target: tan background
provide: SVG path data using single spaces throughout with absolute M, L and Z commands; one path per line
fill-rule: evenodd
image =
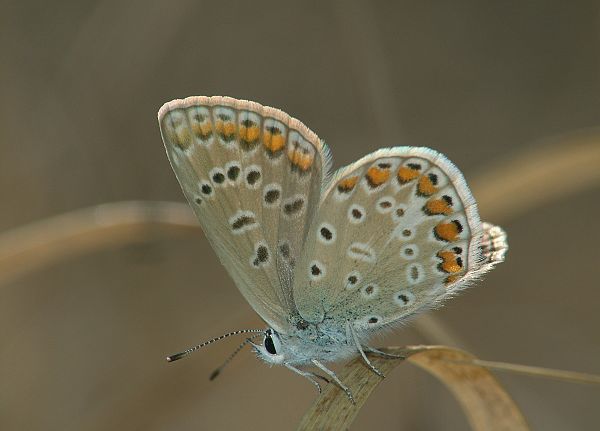
M 304 121 L 331 145 L 336 168 L 380 147 L 405 144 L 431 146 L 448 155 L 472 179 L 480 178 L 492 163 L 514 162 L 524 150 L 543 156 L 556 142 L 568 149 L 570 133 L 600 125 L 600 11 L 597 1 L 480 2 L 464 0 L 427 5 L 421 2 L 245 2 L 79 0 L 58 2 L 0 1 L 0 231 L 4 231 L 74 209 L 121 200 L 183 200 L 163 151 L 155 115 L 162 103 L 178 96 L 219 94 L 254 100 L 281 108 Z M 0 427 L 4 430 L 105 430 L 292 429 L 316 395 L 311 384 L 283 369 L 266 367 L 245 351 L 218 380 L 209 384 L 207 376 L 236 345 L 235 341 L 220 343 L 185 361 L 167 366 L 164 355 L 225 331 L 261 324 L 232 284 L 200 231 L 169 231 L 157 228 L 144 231 L 144 241 L 87 253 L 6 279 L 0 286 Z M 433 314 L 455 338 L 454 342 L 483 358 L 600 373 L 598 253 L 600 190 L 597 184 L 521 212 L 496 215 L 482 206 L 482 215 L 506 226 L 511 247 L 507 262 L 489 275 L 482 284 Z M 403 365 L 382 384 L 357 418 L 354 429 L 463 430 L 468 425 L 447 390 L 422 371 Z M 536 430 L 595 429 L 600 421 L 600 389 L 520 376 L 499 375 Z M 415 325 L 378 342 L 384 344 L 435 342 Z M 517 180 L 524 170 L 506 170 L 506 179 Z M 555 176 L 569 180 L 574 171 L 558 169 Z M 522 183 L 524 197 L 532 184 Z

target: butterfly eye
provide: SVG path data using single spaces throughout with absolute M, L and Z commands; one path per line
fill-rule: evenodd
M 266 348 L 267 352 L 273 355 L 276 355 L 277 353 L 274 342 L 271 336 L 270 335 L 266 335 L 264 342 L 265 350 Z

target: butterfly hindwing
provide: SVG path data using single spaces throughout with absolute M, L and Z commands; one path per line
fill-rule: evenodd
M 503 251 L 492 258 L 490 253 L 484 256 L 481 245 L 485 230 L 480 221 L 475 202 L 459 170 L 441 154 L 427 148 L 398 147 L 378 151 L 336 172 L 323 194 L 318 213 L 311 226 L 303 257 L 296 269 L 294 296 L 300 314 L 309 321 L 317 322 L 327 319 L 345 324 L 349 320 L 359 329 L 370 330 L 398 321 L 434 305 L 442 299 L 465 286 L 466 281 L 488 269 L 503 258 Z
M 308 228 L 319 202 L 323 176 L 328 160 L 327 150 L 314 133 L 297 120 L 278 110 L 255 103 L 224 97 L 191 97 L 184 100 L 175 100 L 164 105 L 159 112 L 159 122 L 168 157 L 186 196 L 198 218 L 205 234 L 243 295 L 265 321 L 274 328 L 283 331 L 289 315 L 294 308 L 292 297 L 293 268 L 301 253 Z

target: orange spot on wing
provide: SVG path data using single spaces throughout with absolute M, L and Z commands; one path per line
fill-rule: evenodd
M 452 209 L 449 204 L 445 200 L 441 199 L 431 199 L 426 203 L 425 208 L 426 213 L 430 215 L 437 215 L 441 214 L 448 215 L 452 213 Z
M 192 142 L 191 136 L 188 128 L 177 130 L 170 134 L 172 139 L 173 143 L 182 149 L 185 150 L 191 146 Z
M 339 192 L 344 193 L 348 193 L 353 190 L 353 189 L 358 181 L 359 177 L 357 176 L 353 176 L 355 177 L 350 177 L 342 180 L 338 183 L 337 188 Z
M 439 223 L 434 229 L 435 236 L 439 239 L 449 242 L 457 240 L 460 232 L 457 225 L 454 221 L 447 223 Z
M 313 157 L 308 154 L 302 154 L 298 161 L 297 166 L 303 171 L 307 171 L 311 166 L 313 161 Z
M 235 125 L 231 122 L 224 122 L 220 120 L 216 122 L 216 130 L 219 134 L 228 138 L 232 136 L 235 132 Z
M 441 251 L 437 253 L 438 257 L 442 259 L 442 262 L 440 263 L 440 267 L 444 272 L 449 273 L 456 273 L 462 270 L 462 263 L 459 258 L 454 252 L 450 251 Z
M 294 148 L 290 148 L 288 152 L 288 157 L 292 165 L 301 171 L 304 172 L 308 171 L 312 165 L 314 158 L 307 150 L 303 150 L 299 145 Z
M 285 145 L 285 137 L 280 134 L 272 134 L 271 132 L 265 131 L 263 134 L 263 143 L 265 147 L 273 153 L 282 150 Z
M 390 173 L 389 169 L 381 169 L 377 167 L 372 167 L 367 170 L 366 177 L 368 182 L 371 187 L 377 187 L 381 185 L 387 181 L 390 177 Z
M 202 124 L 198 123 L 193 123 L 192 125 L 192 129 L 195 135 L 196 135 L 204 139 L 205 139 L 211 135 L 212 131 L 212 127 L 210 123 L 206 123 Z
M 260 133 L 260 129 L 256 126 L 247 127 L 243 126 L 240 126 L 239 130 L 238 134 L 239 132 L 240 139 L 246 142 L 251 143 L 256 141 L 259 137 Z
M 224 134 L 227 136 L 233 135 L 235 132 L 235 125 L 231 122 L 226 122 L 224 126 Z
M 435 193 L 437 189 L 432 182 L 430 178 L 426 175 L 422 175 L 419 179 L 418 187 L 417 188 L 418 194 L 426 196 L 430 196 Z
M 398 169 L 397 176 L 398 180 L 401 184 L 405 184 L 418 177 L 419 175 L 419 171 L 405 166 L 403 166 Z

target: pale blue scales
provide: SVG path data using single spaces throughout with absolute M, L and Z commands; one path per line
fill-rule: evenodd
M 216 96 L 188 98 L 167 103 L 159 110 L 159 122 L 168 157 L 185 194 L 213 248 L 245 298 L 270 328 L 263 330 L 243 330 L 221 336 L 169 358 L 174 361 L 199 348 L 230 335 L 255 332 L 231 355 L 250 343 L 263 361 L 282 365 L 307 378 L 320 389 L 316 374 L 301 367 L 314 365 L 336 382 L 352 400 L 351 392 L 325 364 L 360 354 L 375 372 L 364 352 L 371 337 L 385 326 L 397 324 L 455 294 L 504 259 L 507 238 L 501 228 L 480 221 L 476 204 L 460 171 L 443 155 L 427 148 L 399 147 L 379 150 L 329 176 L 330 153 L 320 139 L 302 123 L 279 110 L 248 101 Z M 252 342 L 258 335 L 264 336 L 261 345 Z

